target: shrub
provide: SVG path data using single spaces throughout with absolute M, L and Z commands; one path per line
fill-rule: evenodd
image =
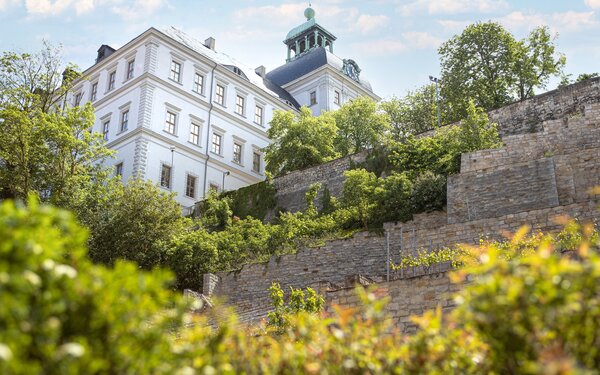
M 203 274 L 213 272 L 220 266 L 219 252 L 214 235 L 202 229 L 196 228 L 191 228 L 172 239 L 168 245 L 166 254 L 167 258 L 165 262 L 176 275 L 176 286 L 179 290 L 183 289 L 202 290 L 203 282 Z
M 150 181 L 130 180 L 126 186 L 119 181 L 112 181 L 104 196 L 99 198 L 99 202 L 93 213 L 85 222 L 90 230 L 91 236 L 89 242 L 91 260 L 111 266 L 117 259 L 135 261 L 141 268 L 150 269 L 161 264 L 165 257 L 166 245 L 171 238 L 182 231 L 185 226 L 186 220 L 181 217 L 181 208 L 172 195 L 162 191 Z
M 86 257 L 87 232 L 78 225 L 69 213 L 44 206 L 30 199 L 28 208 L 18 207 L 10 200 L 0 204 L 0 307 L 0 374 L 21 374 L 42 373 L 51 374 L 142 373 L 173 372 L 177 366 L 168 331 L 182 326 L 182 313 L 180 300 L 165 289 L 165 284 L 170 281 L 170 275 L 162 271 L 140 272 L 135 264 L 119 261 L 110 269 L 92 264 Z
M 322 311 L 325 302 L 323 297 L 316 292 L 310 287 L 306 289 L 306 294 L 300 289 L 295 289 L 291 287 L 287 305 L 285 304 L 283 291 L 278 283 L 272 283 L 269 292 L 271 300 L 274 310 L 268 313 L 267 317 L 268 321 L 268 325 L 274 327 L 278 332 L 282 332 L 290 326 L 290 321 L 293 316 L 305 312 L 311 314 L 316 314 Z
M 357 209 L 358 219 L 362 224 L 366 229 L 376 207 L 376 199 L 375 197 L 380 186 L 380 181 L 375 174 L 364 169 L 357 169 L 343 172 L 345 179 L 343 189 L 342 204 L 347 208 L 352 207 Z
M 442 209 L 446 205 L 447 197 L 447 178 L 442 175 L 437 175 L 429 171 L 426 171 L 419 175 L 414 181 L 412 195 L 412 200 L 415 213 L 430 212 Z
M 413 192 L 413 185 L 406 174 L 394 173 L 381 181 L 381 187 L 378 191 L 377 204 L 372 220 L 373 223 L 381 224 L 388 221 L 404 221 L 412 219 L 413 209 L 411 199 Z
M 231 200 L 228 196 L 223 197 L 219 197 L 217 192 L 211 191 L 206 199 L 201 202 L 199 212 L 202 224 L 206 228 L 210 230 L 222 230 L 231 225 L 233 212 L 230 208 Z

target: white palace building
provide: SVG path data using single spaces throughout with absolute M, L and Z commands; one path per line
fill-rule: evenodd
M 156 182 L 160 187 L 177 193 L 177 200 L 184 208 L 191 207 L 211 190 L 232 190 L 265 180 L 263 150 L 270 142 L 266 131 L 275 110 L 296 111 L 302 106 L 310 107 L 314 115 L 338 108 L 341 104 L 358 96 L 367 96 L 379 101 L 368 82 L 361 77 L 358 65 L 352 60 L 341 59 L 332 53 L 336 37 L 316 22 L 313 8 L 305 10 L 307 21 L 289 32 L 284 42 L 287 47 L 287 58 L 285 64 L 267 73 L 265 67 L 250 69 L 229 56 L 216 51 L 214 38 L 207 38 L 203 44 L 174 28 L 163 31 L 151 28 L 116 50 L 106 45 L 100 47 L 95 64 L 84 72 L 83 79 L 76 83 L 69 99 L 73 106 L 90 101 L 95 108 L 96 120 L 93 130 L 102 134 L 109 148 L 116 151 L 116 159 L 112 159 L 116 174 L 126 180 L 135 175 Z

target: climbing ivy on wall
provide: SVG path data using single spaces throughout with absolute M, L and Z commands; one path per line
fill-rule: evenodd
M 268 180 L 233 191 L 227 192 L 221 196 L 231 198 L 231 203 L 230 207 L 234 215 L 242 219 L 251 216 L 257 219 L 264 220 L 269 212 L 276 212 L 277 203 L 276 196 L 276 189 L 271 180 Z

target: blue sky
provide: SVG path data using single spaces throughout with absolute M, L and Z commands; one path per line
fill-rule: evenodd
M 461 31 L 468 23 L 491 20 L 499 21 L 520 39 L 537 25 L 547 25 L 558 35 L 557 48 L 567 56 L 567 72 L 576 76 L 580 73 L 600 72 L 600 0 L 523 0 L 519 1 L 499 0 L 313 0 L 317 22 L 337 36 L 334 53 L 343 58 L 353 58 L 363 70 L 361 76 L 371 81 L 375 92 L 384 97 L 404 95 L 408 91 L 428 82 L 428 76 L 440 73 L 437 49 L 441 43 Z M 0 50 L 36 51 L 44 39 L 63 46 L 65 58 L 85 69 L 92 64 L 99 46 L 104 43 L 118 48 L 151 26 L 161 29 L 174 25 L 202 41 L 210 36 L 216 37 L 216 48 L 253 67 L 264 65 L 270 70 L 284 63 L 286 51 L 282 41 L 290 29 L 304 22 L 303 11 L 309 3 L 304 1 L 230 0 L 210 1 L 158 0 L 0 0 Z M 552 89 L 557 85 L 555 80 L 547 88 Z

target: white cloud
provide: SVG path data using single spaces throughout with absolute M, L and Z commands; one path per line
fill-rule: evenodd
M 360 43 L 353 44 L 357 49 L 362 51 L 366 54 L 376 56 L 381 56 L 396 55 L 405 52 L 408 48 L 402 41 L 396 40 L 381 40 L 371 41 Z
M 388 16 L 384 15 L 377 15 L 361 14 L 357 7 L 341 7 L 342 1 L 338 0 L 328 0 L 312 6 L 316 14 L 315 18 L 317 22 L 338 33 L 357 32 L 366 34 L 375 32 L 388 25 L 390 20 Z M 280 5 L 274 5 L 242 8 L 235 11 L 233 15 L 236 23 L 236 27 L 241 28 L 250 29 L 250 25 L 263 28 L 267 21 L 269 25 L 288 30 L 304 21 L 303 13 L 306 8 L 306 3 L 285 3 Z
M 19 4 L 20 1 L 18 0 L 0 0 L 0 12 L 8 9 L 10 7 Z
M 471 21 L 467 21 L 447 20 L 440 20 L 436 21 L 442 26 L 445 31 L 456 33 L 460 32 L 470 24 L 472 23 Z
M 511 30 L 517 29 L 528 30 L 541 25 L 548 25 L 553 32 L 574 32 L 586 29 L 598 27 L 599 23 L 596 19 L 594 11 L 584 12 L 577 12 L 571 11 L 559 13 L 543 14 L 545 13 L 524 13 L 520 11 L 515 11 L 498 19 L 506 27 Z
M 73 2 L 73 0 L 57 0 L 53 1 L 47 0 L 25 0 L 25 6 L 28 14 L 33 15 L 52 16 L 57 15 L 61 13 L 69 7 Z
M 484 13 L 490 13 L 502 10 L 508 9 L 509 7 L 508 3 L 504 0 L 417 0 L 410 3 L 402 5 L 398 7 L 398 12 L 405 16 L 410 16 L 419 12 L 426 12 L 429 14 L 453 14 L 473 12 Z
M 589 7 L 594 10 L 600 9 L 600 0 L 585 0 L 584 3 Z
M 377 40 L 371 40 L 354 44 L 354 47 L 374 56 L 389 56 L 401 54 L 412 50 L 423 49 L 436 49 L 444 41 L 426 32 L 406 32 L 401 34 L 399 38 L 395 39 L 388 38 Z
M 106 7 L 113 13 L 127 20 L 144 18 L 153 14 L 166 5 L 166 0 L 137 0 L 133 1 L 121 0 L 25 0 L 25 7 L 29 16 L 42 17 L 56 16 L 73 9 L 77 15 L 86 14 L 98 8 Z M 16 0 L 0 0 L 0 9 L 1 11 L 3 4 Z
M 433 48 L 436 49 L 443 43 L 443 40 L 434 36 L 427 32 L 406 32 L 401 35 L 411 47 L 421 49 Z
M 384 27 L 388 25 L 390 20 L 388 16 L 382 15 L 368 15 L 364 14 L 360 15 L 356 21 L 357 28 L 363 33 L 369 33 Z
M 117 3 L 111 7 L 111 11 L 124 19 L 130 20 L 133 19 L 141 19 L 149 16 L 155 13 L 165 5 L 165 0 L 137 0 L 133 1 L 133 5 L 130 1 L 112 1 Z
M 238 22 L 267 19 L 271 22 L 281 25 L 290 25 L 290 19 L 295 19 L 302 14 L 306 6 L 302 4 L 283 4 L 278 6 L 270 6 L 250 7 L 236 10 L 234 13 L 234 17 Z

